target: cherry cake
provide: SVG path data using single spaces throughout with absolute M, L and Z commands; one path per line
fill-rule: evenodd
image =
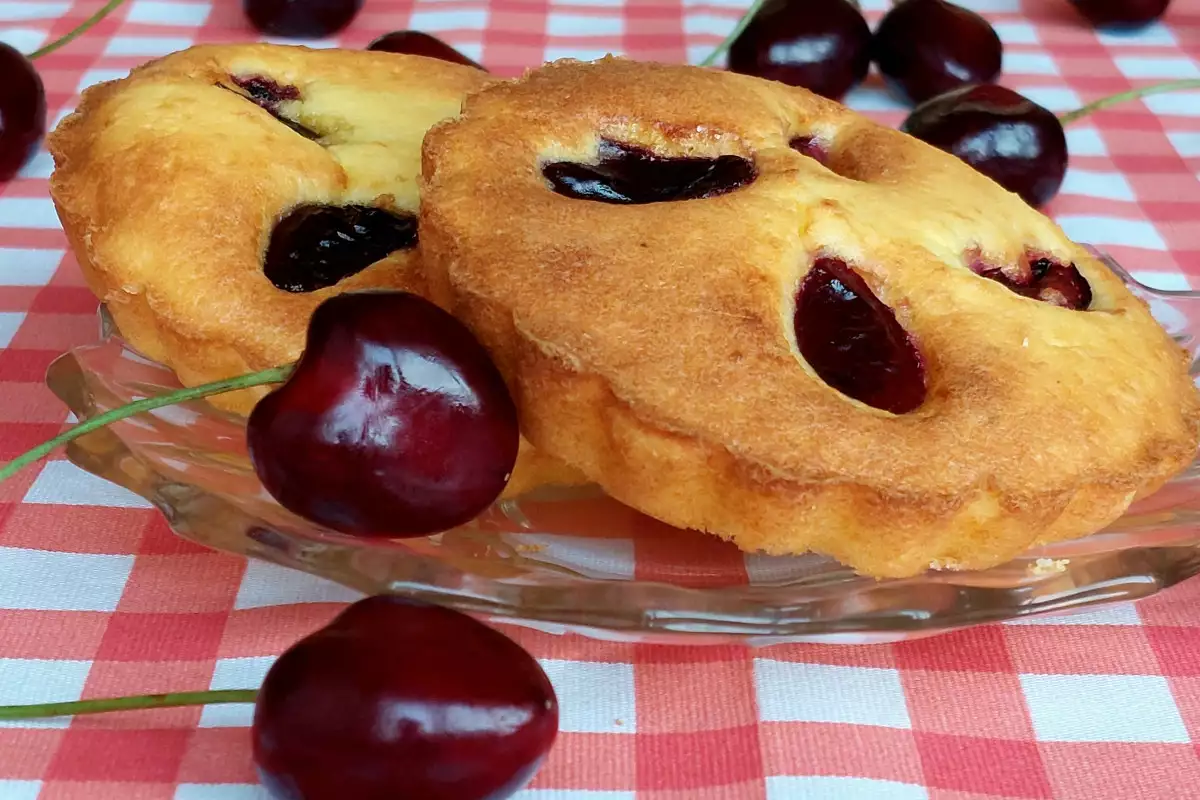
M 127 341 L 141 353 L 172 368 L 185 385 L 195 385 L 295 361 L 301 354 L 310 317 L 321 302 L 346 291 L 394 288 L 423 294 L 417 214 L 421 140 L 429 126 L 458 112 L 464 95 L 491 80 L 480 70 L 438 59 L 384 52 L 315 49 L 271 44 L 199 45 L 147 63 L 125 78 L 93 86 L 47 140 L 56 165 L 49 185 L 61 221 L 90 288 L 104 302 Z M 549 481 L 570 482 L 579 476 L 523 445 L 509 491 Z M 249 412 L 266 389 L 214 396 L 213 404 L 241 415 Z
M 435 125 L 424 141 L 420 248 L 430 297 L 464 321 L 493 355 L 516 398 L 522 432 L 538 449 L 576 468 L 618 500 L 670 524 L 713 533 L 747 550 L 777 554 L 826 553 L 866 575 L 897 578 L 932 569 L 987 569 L 1035 545 L 1091 534 L 1119 517 L 1133 499 L 1153 491 L 1193 459 L 1200 436 L 1200 399 L 1188 373 L 1188 358 L 1116 276 L 1042 214 L 953 156 L 806 91 L 734 73 L 609 59 L 591 63 L 560 61 L 469 95 L 460 116 Z

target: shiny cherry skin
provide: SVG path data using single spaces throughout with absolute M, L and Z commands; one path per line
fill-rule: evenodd
M 1073 4 L 1093 26 L 1104 29 L 1127 30 L 1134 30 L 1147 26 L 1161 17 L 1168 8 L 1170 0 L 1070 0 Z
M 484 348 L 461 322 L 425 299 L 407 292 L 348 292 L 325 300 L 311 317 L 305 349 L 289 379 L 256 404 L 247 423 L 247 438 L 251 461 L 265 488 L 283 507 L 311 521 L 340 532 L 370 537 L 421 536 L 449 529 L 473 519 L 501 494 L 515 463 L 519 439 L 515 407 L 500 374 Z
M 901 130 L 958 157 L 1035 207 L 1045 204 L 1057 194 L 1066 172 L 1068 157 L 1065 133 L 1057 117 L 1044 107 L 1007 88 L 997 85 L 981 85 L 961 88 L 933 98 L 914 109 L 901 126 Z
M 558 708 L 554 688 L 536 660 L 507 636 L 459 612 L 398 597 L 376 596 L 352 604 L 324 628 L 295 643 L 271 666 L 258 695 L 252 727 L 253 758 L 264 786 L 280 800 L 502 800 L 521 788 L 539 768 L 557 736 Z
M 870 406 L 898 414 L 914 410 L 922 404 L 926 395 L 925 368 L 919 351 L 892 311 L 872 291 L 863 278 L 841 259 L 824 256 L 817 259 L 803 280 L 797 293 L 794 326 L 798 347 L 803 357 L 822 380 L 838 391 Z
M 994 29 L 984 18 L 972 11 L 942 0 L 902 0 L 885 14 L 876 29 L 872 43 L 872 57 L 894 92 L 914 104 L 962 85 L 991 82 L 1000 74 L 1002 63 L 1002 44 Z
M 728 62 L 730 70 L 805 88 L 815 93 L 837 100 L 866 76 L 870 62 L 871 31 L 860 10 L 848 0 L 768 0 L 729 47 Z
M 262 33 L 275 36 L 306 39 L 330 36 L 345 28 L 361 10 L 364 0 L 243 0 L 243 9 L 251 24 Z
M 422 56 L 460 64 L 486 71 L 484 67 L 441 40 L 426 33 L 410 30 L 390 32 L 379 37 L 366 46 L 368 50 L 379 51 Z
M 15 48 L 0 42 L 0 101 L 0 183 L 12 179 L 36 151 L 45 133 L 46 123 L 46 98 L 42 80 L 31 62 Z

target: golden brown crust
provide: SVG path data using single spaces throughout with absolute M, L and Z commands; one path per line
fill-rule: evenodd
M 1192 460 L 1200 433 L 1200 403 L 1183 354 L 1116 277 L 1045 217 L 953 157 L 806 92 L 730 73 L 610 60 L 595 63 L 559 62 L 471 95 L 460 119 L 439 124 L 425 137 L 421 244 L 431 292 L 473 328 L 495 355 L 518 397 L 524 433 L 536 447 L 577 467 L 619 500 L 676 526 L 711 531 L 751 551 L 827 553 L 870 576 L 905 576 L 933 567 L 984 568 L 1007 560 L 1031 545 L 1093 533 Z M 827 252 L 849 261 L 915 339 L 926 362 L 928 397 L 918 410 L 897 416 L 852 401 L 815 377 L 796 349 L 792 320 L 796 290 L 814 257 Z M 738 154 L 754 158 L 760 174 L 754 183 L 727 195 L 685 202 L 623 206 L 572 200 L 550 191 L 538 167 L 544 160 L 595 158 L 600 136 L 646 145 L 666 154 Z M 1030 249 L 1076 265 L 1094 291 L 1090 311 L 1074 311 L 1023 298 L 969 270 L 968 253 L 979 252 L 992 263 L 1015 263 Z M 830 147 L 829 169 L 789 148 L 797 135 L 816 135 Z
M 418 180 L 421 139 L 429 125 L 458 113 L 464 94 L 489 82 L 484 72 L 416 56 L 260 44 L 196 46 L 136 68 L 129 77 L 88 88 L 76 110 L 48 138 L 56 166 L 49 186 L 61 220 L 90 288 L 107 305 L 124 337 L 143 354 L 171 367 L 185 385 L 195 385 L 294 361 L 300 354 L 309 317 L 320 301 L 342 291 L 382 287 L 424 292 L 417 250 L 399 251 L 331 287 L 308 293 L 283 292 L 263 276 L 262 257 L 275 221 L 300 203 L 362 204 L 415 213 L 419 205 Z M 258 106 L 230 90 L 233 77 L 262 76 L 299 89 L 300 99 L 280 106 L 288 116 L 322 135 L 321 144 L 298 135 Z M 511 492 L 546 482 L 580 482 L 578 474 L 523 444 Z M 213 405 L 246 414 L 266 388 L 213 396 Z
M 464 94 L 488 82 L 480 71 L 440 61 L 385 53 L 320 50 L 278 45 L 199 45 L 136 68 L 129 77 L 88 88 L 78 107 L 48 138 L 55 165 L 50 192 L 90 287 L 109 307 L 120 328 L 134 346 L 175 369 L 185 384 L 200 383 L 288 362 L 298 357 L 309 315 L 320 302 L 339 291 L 376 287 L 421 288 L 417 251 L 400 251 L 330 288 L 308 293 L 286 293 L 263 276 L 262 256 L 275 221 L 293 207 L 305 203 L 372 205 L 415 213 L 418 207 L 419 148 L 424 131 L 437 121 L 457 113 Z M 301 99 L 283 104 L 288 115 L 324 135 L 320 144 L 294 133 L 261 108 L 218 84 L 233 86 L 232 77 L 263 76 L 300 90 Z M 214 404 L 245 412 L 256 398 L 248 392 L 214 398 Z

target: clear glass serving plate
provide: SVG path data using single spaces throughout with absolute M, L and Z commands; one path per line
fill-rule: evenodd
M 683 643 L 812 641 L 866 643 L 911 639 L 991 621 L 1074 610 L 1145 597 L 1200 572 L 1200 465 L 1194 464 L 1155 495 L 1140 502 L 1110 528 L 1091 537 L 1033 551 L 1005 565 L 987 571 L 930 573 L 913 579 L 879 581 L 859 576 L 827 558 L 747 555 L 713 537 L 668 527 L 614 502 L 597 489 L 543 490 L 494 506 L 471 524 L 428 538 L 388 541 L 358 539 L 321 529 L 283 510 L 263 491 L 247 459 L 243 420 L 200 402 L 166 408 L 121 422 L 71 443 L 66 454 L 78 466 L 140 494 L 162 511 L 177 534 L 204 545 L 306 571 L 369 593 L 404 593 L 488 617 L 556 632 L 572 631 L 600 638 Z M 81 420 L 135 399 L 179 387 L 172 371 L 133 352 L 101 310 L 101 342 L 72 349 L 53 363 L 46 379 L 51 388 Z M 1110 266 L 1149 304 L 1156 317 L 1193 354 L 1200 352 L 1200 293 L 1159 291 L 1145 287 L 1110 260 Z

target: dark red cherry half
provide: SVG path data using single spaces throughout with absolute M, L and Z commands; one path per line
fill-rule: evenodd
M 484 67 L 441 40 L 426 33 L 410 30 L 390 32 L 379 37 L 366 46 L 368 50 L 389 52 L 422 56 L 460 64 L 486 71 Z
M 1170 0 L 1070 0 L 1073 4 L 1094 27 L 1106 29 L 1134 30 L 1147 26 L 1162 16 L 1168 8 Z
M 553 745 L 558 729 L 558 707 L 554 689 L 540 665 L 531 655 L 501 633 L 461 613 L 397 597 L 378 596 L 354 603 L 326 626 L 291 646 L 271 667 L 259 691 L 252 728 L 253 757 L 262 782 L 272 796 L 289 800 L 502 800 L 518 790 L 534 775 Z
M 251 24 L 262 33 L 275 36 L 298 38 L 320 38 L 332 35 L 346 27 L 362 8 L 363 0 L 243 0 L 243 9 Z
M 913 110 L 901 126 L 901 130 L 958 157 L 1035 207 L 1045 204 L 1057 194 L 1066 173 L 1068 157 L 1065 133 L 1057 117 L 1047 109 L 1010 89 L 997 85 L 980 85 L 960 88 L 928 100 Z
M 901 0 L 884 15 L 877 27 L 872 42 L 872 57 L 892 90 L 914 104 L 965 84 L 989 83 L 999 75 L 1002 67 L 1002 44 L 994 29 L 984 18 L 974 12 L 943 0 Z
M 43 83 L 32 63 L 22 54 L 10 45 L 0 42 L 0 182 L 8 181 L 15 176 L 36 151 L 45 134 L 46 122 L 46 101 Z
M 877 298 L 863 279 L 844 261 L 829 256 L 817 259 L 801 283 L 797 298 L 794 322 L 799 352 L 821 379 L 840 392 L 873 407 L 898 414 L 915 410 L 924 400 L 926 392 L 924 367 L 918 350 L 891 310 Z
M 729 70 L 804 88 L 829 98 L 837 100 L 865 77 L 869 68 L 871 32 L 860 10 L 848 0 L 768 0 L 729 47 L 728 60 Z
M 973 260 L 971 267 L 977 274 L 1000 283 L 1019 295 L 1051 304 L 1075 310 L 1085 310 L 1091 305 L 1092 293 L 1089 284 L 1074 264 L 1063 264 L 1044 257 L 1034 257 L 1007 269 L 991 265 L 978 258 Z
M 724 155 L 711 158 L 660 156 L 647 149 L 609 140 L 601 140 L 598 163 L 554 162 L 543 166 L 543 175 L 556 193 L 572 198 L 619 204 L 640 204 L 709 198 L 730 192 L 752 182 L 758 176 L 753 162 L 740 156 Z
M 353 205 L 347 206 L 302 205 L 293 209 L 277 223 L 273 229 L 264 258 L 264 274 L 277 288 L 294 293 L 310 292 L 331 286 L 395 252 L 414 247 L 417 242 L 417 221 L 414 215 L 396 213 L 379 208 Z
M 500 495 L 513 468 L 519 443 L 516 410 L 505 384 L 485 349 L 458 319 L 417 295 L 401 292 L 351 292 L 331 297 L 318 307 L 310 321 L 305 349 L 290 378 L 259 402 L 248 419 L 247 439 L 252 463 L 266 490 L 286 509 L 317 524 L 349 534 L 372 537 L 404 537 L 425 535 L 453 528 L 477 516 Z

